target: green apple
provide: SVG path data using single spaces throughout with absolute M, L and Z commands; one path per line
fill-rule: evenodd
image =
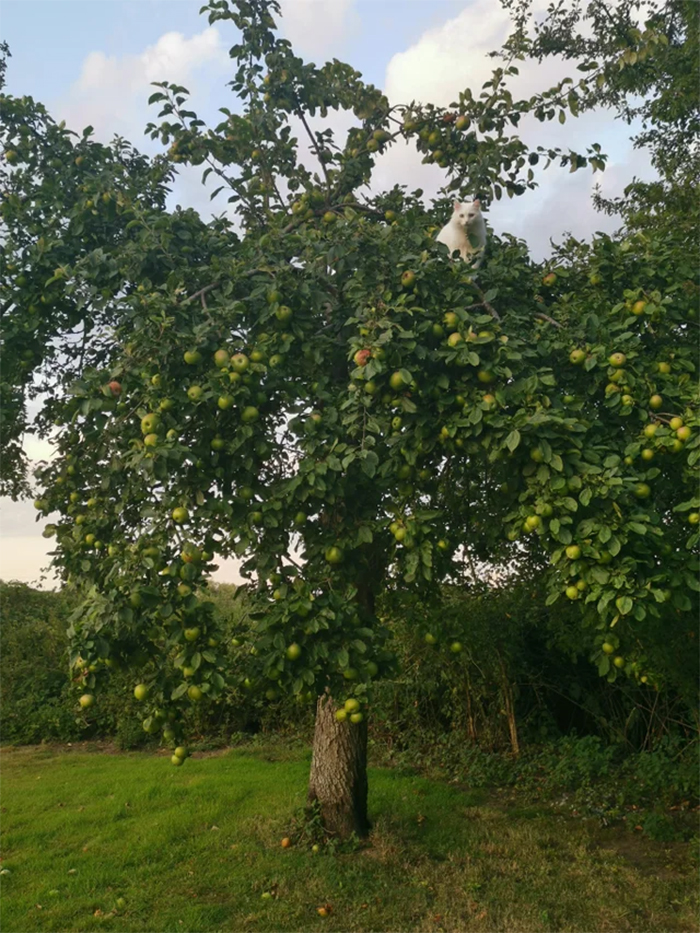
M 450 646 L 450 651 L 455 654 L 460 653 L 463 649 L 463 645 L 458 641 L 454 641 Z
M 252 423 L 258 420 L 260 414 L 258 408 L 253 406 L 248 406 L 243 409 L 241 416 L 241 421 L 246 424 Z
M 190 349 L 185 352 L 183 357 L 185 362 L 189 365 L 195 365 L 201 362 L 202 356 L 198 350 L 194 349 Z
M 648 484 L 644 483 L 638 483 L 634 488 L 634 494 L 636 498 L 640 499 L 644 499 L 649 498 L 651 493 L 651 489 Z
M 615 352 L 609 356 L 608 361 L 611 367 L 620 368 L 625 365 L 626 361 L 626 355 L 620 352 Z
M 652 410 L 659 410 L 663 405 L 663 398 L 659 394 L 655 394 L 650 397 L 648 402 L 649 406 Z
M 573 561 L 578 560 L 581 556 L 581 548 L 577 545 L 571 545 L 566 548 L 566 557 Z
M 363 712 L 356 712 L 349 715 L 350 720 L 352 724 L 358 724 L 363 721 L 364 717 Z
M 602 650 L 606 655 L 610 655 L 614 653 L 615 649 L 613 645 L 607 642 L 602 645 Z
M 325 552 L 325 559 L 329 564 L 336 565 L 342 563 L 344 556 L 342 549 L 336 546 L 331 546 Z
M 613 660 L 614 666 L 619 669 L 623 668 L 625 665 L 625 661 L 624 657 L 620 656 L 616 656 Z
M 570 354 L 569 358 L 571 363 L 575 365 L 581 365 L 585 362 L 586 358 L 586 352 L 581 349 L 574 349 Z
M 405 385 L 404 379 L 400 371 L 395 371 L 390 377 L 389 382 L 390 386 L 394 391 L 398 391 L 402 389 Z
M 224 349 L 220 349 L 215 352 L 213 357 L 214 363 L 217 368 L 222 368 L 228 365 L 230 359 L 228 351 Z
M 335 712 L 335 717 L 336 721 L 341 722 L 346 721 L 348 715 L 345 709 L 340 709 Z
M 81 708 L 86 709 L 92 706 L 94 702 L 94 696 L 91 694 L 83 694 L 79 699 L 79 704 Z
M 541 519 L 539 515 L 532 515 L 527 517 L 524 524 L 527 531 L 533 531 L 540 527 L 542 523 Z
M 203 694 L 200 688 L 196 685 L 192 685 L 187 689 L 187 694 L 189 698 L 192 702 L 197 702 L 201 701 Z
M 242 353 L 236 353 L 230 359 L 230 364 L 235 373 L 242 374 L 249 368 L 250 362 L 248 356 Z
M 437 643 L 437 639 L 435 635 L 431 633 L 426 633 L 424 636 L 424 640 L 426 644 L 430 645 L 434 645 Z
M 196 641 L 199 637 L 200 633 L 200 627 L 189 627 L 184 630 L 184 636 L 187 641 L 192 642 Z
M 150 434 L 156 431 L 160 424 L 160 416 L 156 411 L 143 417 L 141 421 L 141 429 L 143 434 L 146 435 Z
M 184 762 L 184 758 L 182 758 L 175 754 L 174 753 L 171 757 L 171 763 L 176 766 L 181 766 Z
M 181 506 L 174 509 L 171 514 L 172 518 L 176 523 L 181 524 L 188 520 L 189 515 L 188 510 L 184 507 Z
M 289 660 L 294 661 L 298 659 L 301 655 L 302 651 L 301 647 L 296 643 L 292 643 L 287 647 L 286 652 L 286 656 Z
M 149 690 L 148 685 L 141 683 L 136 685 L 133 692 L 135 698 L 139 701 L 143 701 L 148 696 Z
M 570 600 L 575 600 L 579 598 L 580 594 L 578 588 L 574 585 L 566 587 L 565 594 Z
M 350 698 L 345 701 L 344 706 L 345 711 L 349 714 L 357 712 L 360 708 L 360 704 L 358 700 L 354 698 Z

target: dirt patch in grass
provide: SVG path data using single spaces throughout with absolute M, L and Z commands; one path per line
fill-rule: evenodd
M 621 829 L 614 827 L 603 828 L 597 827 L 593 821 L 587 821 L 592 839 L 589 846 L 591 851 L 610 852 L 621 857 L 638 872 L 643 875 L 669 881 L 677 880 L 687 875 L 689 870 L 697 869 L 698 855 L 697 845 L 689 842 L 657 842 L 644 837 L 642 833 L 629 828 Z

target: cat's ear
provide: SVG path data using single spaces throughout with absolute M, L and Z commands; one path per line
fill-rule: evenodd
M 481 208 L 480 201 L 479 199 L 475 199 L 473 202 L 473 206 L 478 210 L 482 209 Z
M 458 200 L 454 200 L 453 205 L 454 211 L 459 211 L 461 208 L 461 204 Z

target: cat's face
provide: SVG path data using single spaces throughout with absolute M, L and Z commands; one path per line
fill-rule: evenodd
M 480 215 L 480 202 L 478 199 L 471 202 L 460 203 L 459 201 L 454 201 L 454 208 L 453 219 L 456 219 L 462 226 L 467 227 Z

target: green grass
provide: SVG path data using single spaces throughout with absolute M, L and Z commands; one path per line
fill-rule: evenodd
M 45 749 L 5 750 L 2 756 L 2 869 L 2 931 L 14 931 L 338 931 L 697 931 L 696 873 L 690 845 L 651 843 L 622 828 L 605 829 L 520 802 L 519 811 L 495 798 L 380 768 L 370 773 L 370 808 L 374 826 L 369 845 L 350 852 L 313 854 L 306 844 L 282 850 L 280 840 L 292 826 L 294 812 L 303 804 L 309 756 L 272 747 L 231 751 L 217 756 L 194 758 L 176 770 L 162 756 Z M 329 918 L 320 918 L 315 909 L 326 902 L 333 906 Z M 114 910 L 119 897 L 125 898 L 125 908 Z

